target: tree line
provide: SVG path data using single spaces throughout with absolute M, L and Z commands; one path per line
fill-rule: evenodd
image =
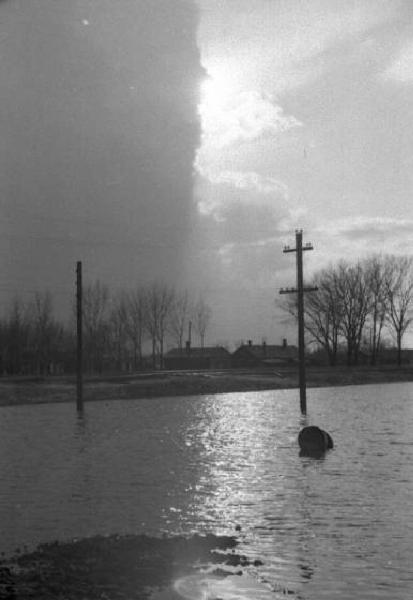
M 309 340 L 325 350 L 330 365 L 336 365 L 339 349 L 345 348 L 347 365 L 358 365 L 363 346 L 368 349 L 371 365 L 376 364 L 386 335 L 392 337 L 397 348 L 397 361 L 400 366 L 402 359 L 402 339 L 412 322 L 413 282 L 413 258 L 408 256 L 374 255 L 364 260 L 353 263 L 344 260 L 316 272 L 311 281 L 311 286 L 317 287 L 317 291 L 305 294 L 304 312 L 306 329 Z M 297 300 L 295 296 L 289 296 L 282 303 L 282 307 L 290 314 L 297 317 Z
M 112 293 L 107 285 L 98 280 L 83 287 L 82 315 L 83 329 L 84 367 L 88 373 L 100 373 L 108 369 L 119 371 L 136 370 L 149 366 L 144 354 L 149 346 L 151 367 L 163 367 L 166 342 L 170 343 L 183 349 L 190 327 L 198 337 L 200 345 L 204 346 L 206 333 L 212 316 L 212 310 L 200 295 L 197 299 L 187 291 L 180 291 L 162 282 L 158 282 Z M 67 325 L 56 319 L 52 294 L 47 291 L 35 293 L 31 301 L 25 303 L 16 296 L 0 319 L 0 372 L 4 374 L 46 374 L 62 370 L 70 372 L 75 370 L 76 352 L 75 319 L 76 307 L 73 303 L 73 313 Z

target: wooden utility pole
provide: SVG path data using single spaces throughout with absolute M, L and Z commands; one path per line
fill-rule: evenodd
M 77 374 L 77 409 L 79 413 L 83 410 L 83 356 L 82 333 L 82 265 L 81 261 L 78 261 L 76 271 L 76 297 L 77 319 L 77 362 L 76 366 Z
M 300 408 L 303 415 L 307 415 L 306 392 L 305 350 L 304 335 L 304 292 L 316 291 L 317 287 L 304 287 L 303 280 L 303 259 L 302 252 L 308 250 L 314 250 L 310 242 L 303 246 L 302 239 L 302 230 L 296 230 L 296 247 L 291 249 L 288 245 L 283 249 L 283 253 L 296 252 L 297 288 L 282 288 L 279 293 L 282 294 L 297 293 L 298 297 L 297 307 L 298 309 L 298 335 L 299 357 L 299 376 L 300 398 Z

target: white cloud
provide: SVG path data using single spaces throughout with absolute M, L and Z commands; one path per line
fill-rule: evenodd
M 286 197 L 288 193 L 288 188 L 283 182 L 272 177 L 263 176 L 256 172 L 251 171 L 245 172 L 224 170 L 216 172 L 213 169 L 209 170 L 199 167 L 200 174 L 208 179 L 211 183 L 218 184 L 225 184 L 243 190 L 252 190 L 266 195 L 275 193 L 280 194 Z
M 329 227 L 329 231 L 352 238 L 367 238 L 374 235 L 387 235 L 393 237 L 395 233 L 403 234 L 413 232 L 413 219 L 402 219 L 389 217 L 371 216 L 359 216 L 357 217 L 349 217 L 341 219 L 335 223 L 331 223 Z
M 397 0 L 362 0 L 345 4 L 340 0 L 285 1 L 251 0 L 204 0 L 202 6 L 199 40 L 202 62 L 211 78 L 203 87 L 200 111 L 202 123 L 202 144 L 197 154 L 197 200 L 200 212 L 207 217 L 200 220 L 214 247 L 221 249 L 214 256 L 213 270 L 222 268 L 222 281 L 231 286 L 232 279 L 257 285 L 257 279 L 262 277 L 263 286 L 268 286 L 275 271 L 281 284 L 293 284 L 295 263 L 291 255 L 283 256 L 284 244 L 294 244 L 294 229 L 303 228 L 305 240 L 314 244 L 314 252 L 305 253 L 305 275 L 341 258 L 353 260 L 373 252 L 407 252 L 413 226 L 395 219 L 374 218 L 339 218 L 344 215 L 366 213 L 385 214 L 381 202 L 388 189 L 383 185 L 382 196 L 371 189 L 386 171 L 384 166 L 373 168 L 383 153 L 373 142 L 376 132 L 374 117 L 377 72 L 382 69 L 384 55 L 388 62 L 399 15 Z M 385 99 L 378 97 L 379 114 L 386 114 Z M 360 204 L 353 197 L 360 188 L 365 194 Z M 384 136 L 388 122 L 383 119 L 381 132 Z M 393 165 L 401 167 L 397 154 Z
M 301 228 L 301 223 L 307 219 L 308 209 L 303 206 L 297 206 L 293 207 L 289 207 L 288 214 L 281 219 L 278 224 L 278 230 L 280 233 L 283 242 L 289 243 L 291 240 L 292 231 L 293 233 L 297 228 Z
M 265 138 L 276 141 L 278 137 L 301 124 L 295 117 L 284 114 L 283 109 L 268 96 L 250 90 L 242 92 L 237 90 L 236 83 L 225 77 L 221 72 L 207 82 L 203 90 L 203 100 L 199 108 L 202 128 L 202 142 L 193 165 L 203 181 L 198 188 L 198 207 L 202 215 L 214 215 L 216 220 L 220 221 L 228 205 L 239 201 L 253 205 L 264 202 L 264 196 L 274 195 L 285 200 L 288 194 L 288 188 L 282 181 L 269 175 L 264 175 L 252 169 L 246 154 Z M 234 196 L 236 191 L 244 192 L 240 201 L 240 195 Z
M 411 42 L 404 47 L 383 74 L 383 77 L 388 80 L 394 80 L 402 83 L 413 82 L 413 42 Z
M 332 221 L 317 222 L 308 232 L 315 247 L 314 258 L 313 271 L 331 262 L 334 263 L 343 258 L 351 261 L 361 259 L 375 253 L 386 253 L 400 255 L 406 255 L 411 254 L 411 241 L 413 233 L 413 219 L 403 219 L 387 217 L 360 216 L 343 218 Z
M 228 202 L 226 196 L 229 187 L 253 191 L 261 195 L 274 193 L 286 200 L 287 186 L 281 181 L 284 177 L 274 161 L 261 168 L 259 163 L 264 144 L 272 144 L 275 156 L 278 142 L 285 145 L 287 140 L 301 135 L 297 130 L 305 131 L 303 121 L 283 108 L 282 94 L 317 78 L 324 72 L 327 66 L 326 50 L 345 40 L 349 41 L 365 34 L 373 27 L 389 18 L 395 10 L 386 0 L 363 0 L 356 5 L 344 6 L 340 0 L 315 0 L 308 4 L 295 0 L 284 3 L 272 3 L 262 0 L 198 0 L 201 7 L 201 19 L 198 37 L 202 62 L 209 76 L 202 86 L 199 113 L 201 118 L 202 136 L 194 166 L 197 172 L 212 184 L 198 191 L 198 206 L 202 214 L 213 214 L 219 219 Z M 249 200 L 252 205 L 256 204 L 256 197 L 252 193 Z M 213 186 L 221 188 L 218 193 Z M 306 127 L 313 127 L 310 121 Z
M 322 75 L 325 65 L 323 53 L 335 45 L 367 33 L 373 28 L 389 20 L 397 10 L 399 4 L 398 0 L 360 0 L 356 3 L 345 3 L 341 0 L 313 0 L 304 3 L 300 0 L 289 0 L 285 2 L 269 2 L 265 0 L 198 0 L 202 10 L 199 37 L 204 64 L 207 68 L 223 62 L 231 65 L 231 72 L 257 89 L 262 89 L 279 94 L 305 84 Z
M 242 142 L 255 140 L 264 135 L 276 135 L 295 127 L 302 125 L 294 116 L 285 115 L 283 109 L 268 95 L 252 90 L 239 92 L 235 85 L 229 89 L 222 88 L 219 82 L 211 79 L 211 85 L 204 87 L 203 98 L 199 107 L 203 133 L 203 145 L 221 148 Z
M 290 203 L 288 186 L 280 180 L 251 171 L 235 171 L 204 167 L 199 164 L 197 172 L 201 175 L 198 179 L 196 199 L 200 214 L 213 217 L 216 222 L 226 222 L 232 212 L 250 214 L 249 228 L 254 227 L 258 211 L 266 211 L 264 219 L 266 224 L 273 219 L 273 215 L 277 215 L 277 221 L 285 216 L 285 206 Z

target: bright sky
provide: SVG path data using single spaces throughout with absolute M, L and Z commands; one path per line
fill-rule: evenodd
M 358 258 L 373 252 L 412 253 L 413 208 L 410 198 L 413 187 L 413 3 L 406 0 L 125 0 L 1 0 L 0 5 L 0 210 L 0 298 L 3 308 L 15 292 L 28 298 L 34 289 L 50 289 L 66 312 L 72 300 L 75 262 L 83 259 L 87 279 L 99 278 L 115 289 L 158 278 L 201 292 L 214 311 L 206 343 L 266 338 L 274 343 L 295 334 L 274 307 L 279 288 L 295 284 L 294 255 L 282 253 L 284 244 L 293 244 L 295 228 L 304 228 L 304 241 L 312 241 L 315 251 L 305 253 L 305 269 L 308 274 L 329 262 L 344 258 Z
M 203 85 L 200 112 L 202 123 L 202 143 L 197 153 L 197 200 L 200 213 L 215 223 L 211 235 L 219 247 L 222 286 L 238 288 L 238 297 L 247 297 L 252 311 L 257 304 L 261 318 L 267 322 L 269 338 L 281 331 L 283 325 L 263 307 L 263 297 L 268 305 L 280 286 L 294 285 L 294 255 L 281 255 L 283 243 L 294 244 L 294 229 L 304 228 L 304 241 L 313 241 L 315 251 L 304 254 L 307 273 L 340 258 L 360 258 L 371 252 L 412 253 L 413 205 L 410 200 L 413 189 L 413 6 L 409 1 L 361 0 L 344 2 L 340 0 L 199 0 L 202 12 L 198 37 L 201 50 L 201 59 L 209 77 Z M 235 291 L 231 303 L 237 303 Z

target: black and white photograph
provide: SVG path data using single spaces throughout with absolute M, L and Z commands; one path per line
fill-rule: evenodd
M 0 0 L 0 600 L 409 600 L 413 595 L 413 3 L 409 0 Z

